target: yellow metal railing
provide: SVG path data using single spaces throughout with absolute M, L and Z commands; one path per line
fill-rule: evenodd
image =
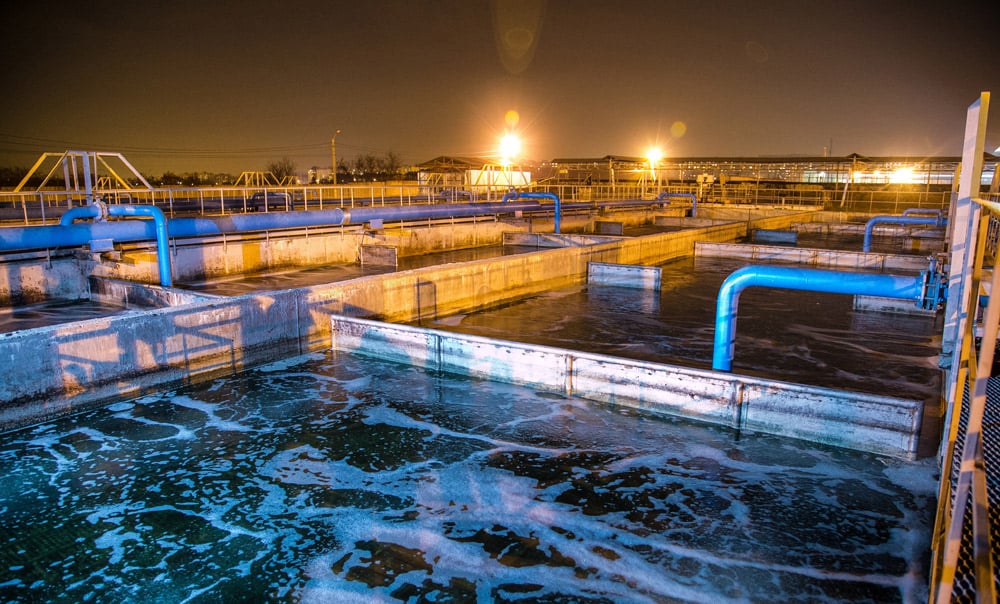
M 957 395 L 948 415 L 938 502 L 938 510 L 934 534 L 930 600 L 937 604 L 949 603 L 955 599 L 956 581 L 960 565 L 971 570 L 974 594 L 976 602 L 996 602 L 996 594 L 989 515 L 990 507 L 984 449 L 983 420 L 986 408 L 987 386 L 992 367 L 1000 323 L 1000 267 L 996 266 L 997 239 L 1000 234 L 1000 202 L 986 199 L 973 199 L 981 208 L 975 242 L 976 250 L 968 286 L 970 290 L 964 332 L 961 336 L 961 349 L 956 380 L 957 392 L 965 391 L 968 396 Z M 984 310 L 981 305 L 980 290 L 988 281 L 990 294 Z M 971 538 L 971 560 L 961 559 L 964 538 L 967 550 Z M 978 352 L 976 345 L 978 335 L 981 342 Z M 962 430 L 962 415 L 967 419 Z

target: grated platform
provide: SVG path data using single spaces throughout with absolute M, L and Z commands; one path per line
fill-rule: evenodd
M 983 446 L 989 504 L 989 526 L 992 549 L 991 554 L 994 568 L 1000 568 L 1000 497 L 1000 377 L 992 377 L 988 379 L 986 403 L 983 421 Z M 965 518 L 951 601 L 958 603 L 977 602 L 975 569 L 973 547 L 972 512 L 972 498 L 969 498 L 964 512 Z M 959 429 L 956 441 L 955 452 L 952 459 L 952 494 L 955 489 L 968 420 L 968 388 L 963 397 Z M 995 590 L 1000 593 L 1000 581 L 994 576 Z

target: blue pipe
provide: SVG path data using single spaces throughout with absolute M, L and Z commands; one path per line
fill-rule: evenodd
M 676 193 L 662 192 L 657 198 L 657 200 L 661 200 L 678 197 L 689 198 L 692 204 L 691 215 L 692 218 L 696 217 L 697 203 L 696 195 L 692 193 Z
M 69 209 L 60 217 L 59 224 L 64 227 L 72 225 L 75 219 L 94 218 L 99 218 L 103 220 L 107 215 L 106 210 L 107 206 L 102 203 L 92 203 L 85 206 L 80 206 Z
M 172 282 L 167 221 L 163 213 L 159 208 L 149 205 L 138 206 L 128 205 L 110 205 L 107 212 L 111 216 L 133 217 L 138 216 L 152 217 L 153 221 L 156 240 L 158 265 L 160 276 L 160 284 L 165 287 L 172 287 Z
M 942 226 L 945 222 L 943 218 L 939 216 L 935 218 L 925 218 L 909 216 L 884 215 L 871 218 L 866 224 L 862 251 L 866 253 L 871 251 L 871 246 L 872 232 L 876 223 L 887 223 L 909 225 L 923 225 Z
M 756 286 L 844 294 L 864 295 L 912 300 L 917 304 L 922 294 L 923 276 L 912 277 L 831 271 L 769 265 L 765 266 L 747 266 L 732 273 L 723 283 L 719 291 L 717 303 L 713 358 L 713 370 L 730 371 L 734 352 L 735 328 L 739 295 L 747 287 Z
M 96 201 L 90 205 L 72 208 L 64 213 L 60 218 L 60 227 L 64 228 L 72 226 L 75 220 L 79 218 L 94 218 L 103 222 L 107 216 L 126 217 L 144 216 L 153 218 L 153 230 L 157 245 L 157 255 L 160 278 L 160 285 L 167 287 L 172 286 L 171 266 L 170 264 L 167 222 L 163 212 L 155 206 L 107 205 L 100 201 Z M 120 231 L 117 227 L 118 223 L 113 223 L 108 225 L 110 229 L 109 236 L 104 238 L 122 240 L 118 235 Z
M 561 205 L 560 198 L 556 195 L 552 193 L 542 192 L 521 192 L 511 189 L 501 198 L 501 203 L 506 203 L 510 201 L 522 198 L 529 199 L 549 199 L 553 201 L 554 205 L 554 233 L 558 234 L 562 231 L 560 230 L 561 216 Z
M 177 218 L 169 220 L 169 235 L 176 238 L 212 236 L 229 233 L 361 223 L 380 218 L 387 220 L 407 220 L 429 218 L 441 218 L 540 210 L 544 207 L 536 201 L 519 203 L 465 204 L 445 204 L 356 208 L 346 212 L 340 209 L 245 214 L 208 218 Z M 80 246 L 96 239 L 113 239 L 117 241 L 138 241 L 154 239 L 156 235 L 154 225 L 148 221 L 99 222 L 73 223 L 76 218 L 99 218 L 99 213 L 93 206 L 84 206 L 68 210 L 58 226 L 50 225 L 0 228 L 0 252 Z

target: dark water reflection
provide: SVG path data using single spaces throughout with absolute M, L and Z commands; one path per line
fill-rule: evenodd
M 428 374 L 413 368 L 349 356 L 310 355 L 174 391 L 127 401 L 0 436 L 0 600 L 68 602 L 372 601 L 693 602 L 925 602 L 927 557 L 935 491 L 932 462 L 909 463 L 763 435 L 736 438 L 731 431 L 533 392 L 516 386 Z
M 131 311 L 123 307 L 103 304 L 88 300 L 55 300 L 43 303 L 27 306 L 0 309 L 0 333 L 8 333 L 16 331 L 116 315 Z

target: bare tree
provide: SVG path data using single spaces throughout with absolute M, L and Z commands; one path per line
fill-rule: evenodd
M 266 170 L 274 175 L 281 182 L 286 182 L 290 177 L 294 177 L 296 174 L 296 166 L 294 162 L 286 156 L 278 160 L 273 160 L 267 164 Z

